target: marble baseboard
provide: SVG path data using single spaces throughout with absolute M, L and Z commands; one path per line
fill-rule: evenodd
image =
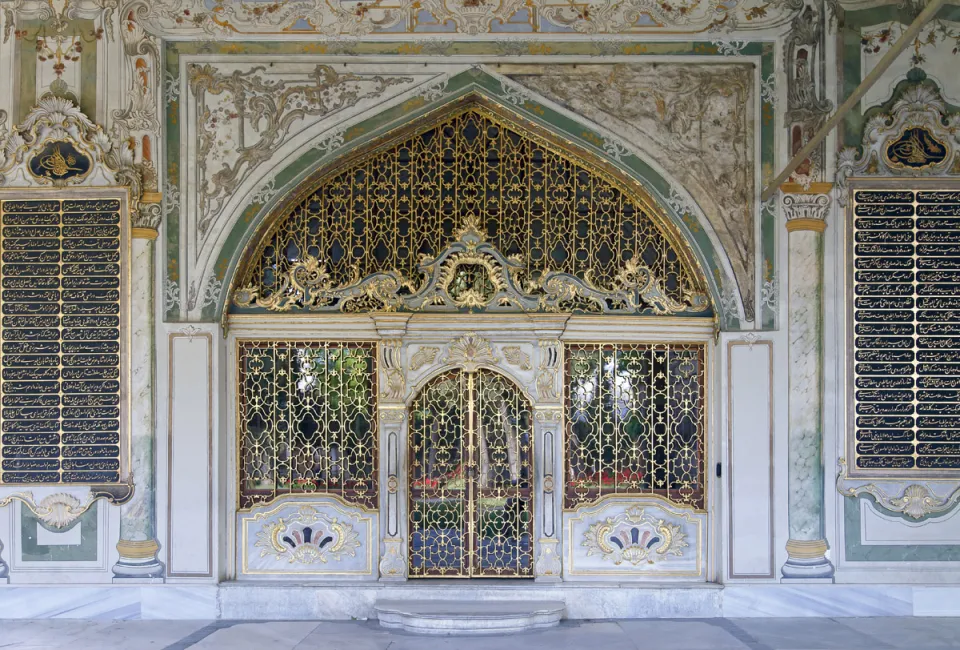
M 141 618 L 148 619 L 206 620 L 219 618 L 219 605 L 218 601 L 219 589 L 217 585 L 191 587 L 167 585 L 161 588 L 149 589 L 142 589 L 141 612 Z
M 913 587 L 913 615 L 918 616 L 953 617 L 960 616 L 960 586 L 950 587 Z
M 218 585 L 163 585 L 78 587 L 68 586 L 0 586 L 0 619 L 76 618 L 98 620 L 141 619 L 342 620 L 375 618 L 374 603 L 379 599 L 402 600 L 555 600 L 564 602 L 568 619 L 801 617 L 954 616 L 960 616 L 960 586 L 858 585 L 712 585 L 644 585 L 612 583 L 489 585 L 395 583 L 391 584 L 275 584 L 231 582 Z
M 786 585 L 726 586 L 723 591 L 723 616 L 729 618 L 752 617 L 848 617 L 909 616 L 913 615 L 913 588 L 909 586 L 872 585 L 868 586 L 806 584 L 802 585 Z

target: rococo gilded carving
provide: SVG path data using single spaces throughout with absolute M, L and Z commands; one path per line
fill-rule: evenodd
M 846 485 L 847 468 L 845 459 L 841 458 L 839 462 L 840 468 L 837 479 L 837 489 L 840 494 L 847 497 L 860 498 L 866 495 L 872 496 L 880 507 L 892 512 L 900 513 L 917 520 L 947 512 L 953 509 L 960 500 L 960 486 L 941 496 L 928 484 L 906 484 L 891 481 L 886 490 L 875 482 L 853 486 Z
M 18 499 L 29 509 L 45 524 L 54 528 L 61 529 L 68 527 L 88 510 L 98 498 L 105 497 L 108 501 L 118 504 L 124 503 L 132 497 L 133 493 L 132 486 L 128 485 L 126 490 L 118 492 L 112 489 L 105 491 L 97 489 L 92 489 L 86 499 L 82 501 L 73 495 L 62 492 L 51 494 L 37 501 L 32 491 L 26 491 L 12 494 L 0 500 L 0 509 Z
M 890 113 L 880 113 L 871 117 L 865 124 L 860 151 L 856 148 L 846 148 L 839 153 L 836 177 L 839 204 L 847 205 L 847 179 L 860 176 L 940 176 L 960 174 L 960 115 L 948 112 L 946 103 L 932 82 L 920 80 L 912 83 L 894 103 Z M 910 74 L 923 74 L 916 70 Z
M 422 346 L 412 355 L 409 366 L 410 371 L 416 371 L 435 362 L 439 352 L 439 348 L 427 346 Z
M 356 273 L 345 285 L 335 286 L 327 266 L 315 257 L 307 255 L 291 264 L 288 272 L 262 297 L 262 285 L 250 284 L 235 290 L 233 300 L 238 307 L 258 307 L 274 311 L 289 311 L 294 309 L 355 311 L 366 308 L 376 311 L 456 311 L 465 310 L 551 312 L 570 311 L 667 314 L 704 312 L 710 307 L 706 292 L 684 290 L 682 302 L 670 296 L 660 278 L 647 266 L 629 261 L 615 274 L 610 288 L 600 288 L 570 273 L 549 271 L 535 279 L 527 277 L 527 267 L 517 256 L 505 257 L 483 238 L 476 217 L 468 217 L 455 242 L 436 258 L 423 260 L 419 266 L 421 280 L 419 284 L 403 277 L 396 271 L 376 272 L 361 279 Z

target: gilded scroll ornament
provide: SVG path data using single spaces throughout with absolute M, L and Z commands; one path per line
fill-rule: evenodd
M 413 355 L 410 361 L 409 368 L 412 371 L 416 371 L 435 362 L 438 354 L 439 354 L 439 348 L 427 346 L 422 346 Z
M 47 496 L 38 502 L 35 501 L 32 492 L 24 492 L 0 499 L 0 507 L 5 506 L 15 500 L 20 500 L 27 507 L 44 523 L 55 528 L 64 528 L 81 516 L 93 504 L 93 499 L 89 499 L 85 504 L 75 497 L 65 493 L 59 493 Z
M 584 534 L 582 544 L 587 550 L 587 556 L 598 555 L 618 566 L 626 562 L 636 567 L 643 564 L 654 564 L 671 555 L 682 556 L 685 548 L 689 546 L 681 525 L 671 523 L 648 514 L 640 506 L 633 506 L 623 513 L 592 524 Z
M 505 360 L 512 365 L 516 366 L 523 371 L 528 371 L 532 369 L 531 360 L 530 355 L 523 351 L 520 346 L 503 346 L 502 350 Z
M 842 496 L 859 498 L 865 495 L 872 496 L 880 507 L 892 512 L 900 513 L 917 520 L 947 512 L 953 509 L 960 500 L 960 486 L 941 496 L 928 484 L 911 483 L 903 487 L 903 483 L 890 482 L 886 490 L 875 482 L 853 486 L 846 485 L 847 473 L 846 459 L 839 459 L 840 469 L 837 480 L 837 490 Z

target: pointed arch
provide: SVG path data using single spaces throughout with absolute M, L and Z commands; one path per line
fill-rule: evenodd
M 304 179 L 258 226 L 245 246 L 229 286 L 225 311 L 341 311 L 506 309 L 656 314 L 711 315 L 710 285 L 693 249 L 671 219 L 640 183 L 615 166 L 479 93 L 470 93 L 416 119 L 347 154 Z M 454 289 L 454 268 L 478 285 Z

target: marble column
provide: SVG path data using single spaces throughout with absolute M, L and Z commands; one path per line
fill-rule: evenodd
M 783 186 L 783 204 L 788 234 L 788 314 L 789 360 L 788 503 L 789 537 L 786 547 L 788 558 L 781 570 L 784 579 L 832 579 L 834 567 L 826 557 L 828 547 L 824 531 L 824 467 L 822 455 L 823 443 L 823 234 L 829 209 L 831 184 L 817 182 L 808 188 L 791 185 Z
M 134 484 L 134 496 L 121 507 L 120 538 L 117 544 L 119 559 L 113 568 L 114 582 L 139 581 L 162 581 L 165 568 L 157 556 L 160 547 L 156 535 L 156 497 L 154 377 L 155 373 L 154 344 L 155 337 L 154 270 L 154 251 L 160 220 L 160 203 L 143 203 L 135 216 L 132 232 L 131 312 L 132 342 L 130 353 L 132 374 L 130 407 L 132 412 L 131 451 L 131 472 Z
M 9 567 L 3 559 L 2 556 L 3 548 L 4 548 L 2 540 L 0 540 L 0 584 L 5 584 L 9 582 Z

